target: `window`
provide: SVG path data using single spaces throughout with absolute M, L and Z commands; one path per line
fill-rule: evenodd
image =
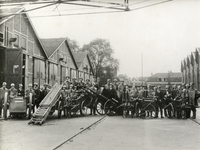
M 3 43 L 4 38 L 3 37 L 3 33 L 0 32 L 0 43 Z
M 23 37 L 21 39 L 21 48 L 26 50 L 26 39 L 27 38 Z
M 16 47 L 19 47 L 19 35 L 15 33 L 14 38 L 16 38 L 16 42 L 15 40 L 14 45 Z

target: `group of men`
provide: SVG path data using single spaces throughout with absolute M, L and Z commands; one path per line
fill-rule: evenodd
M 19 88 L 17 89 L 15 88 L 15 84 L 13 83 L 11 83 L 9 90 L 7 87 L 7 83 L 5 82 L 3 82 L 2 87 L 0 89 L 0 119 L 2 116 L 2 111 L 3 105 L 7 105 L 5 104 L 4 103 L 4 96 L 5 92 L 8 92 L 8 103 L 10 103 L 12 99 L 16 98 L 17 97 L 25 97 L 23 98 L 27 99 L 27 103 L 29 103 L 29 99 L 30 93 L 32 93 L 32 97 L 33 113 L 34 113 L 36 108 L 38 108 L 40 103 L 47 94 L 48 93 L 50 89 L 49 90 L 49 85 L 46 83 L 44 83 L 43 88 L 40 88 L 38 84 L 39 83 L 29 84 L 26 90 L 23 89 L 23 85 L 21 84 L 19 84 Z
M 198 105 L 197 99 L 200 97 L 200 92 L 195 89 L 194 87 L 194 83 L 192 82 L 189 84 L 184 84 L 176 86 L 177 85 L 172 86 L 172 88 L 171 88 L 167 85 L 164 91 L 160 86 L 154 87 L 154 89 L 152 90 L 148 90 L 150 91 L 148 95 L 149 97 L 153 97 L 156 98 L 156 104 L 157 112 L 156 117 L 158 117 L 158 112 L 160 112 L 160 115 L 162 119 L 163 117 L 163 109 L 164 111 L 164 115 L 170 117 L 168 118 L 175 117 L 181 118 L 180 117 L 182 116 L 180 116 L 182 112 L 180 112 L 179 113 L 178 108 L 173 115 L 172 117 L 172 115 L 170 111 L 168 113 L 167 110 L 168 104 L 172 102 L 172 103 L 176 101 L 177 100 L 179 100 L 179 103 L 174 104 L 177 105 L 178 105 L 184 109 L 182 110 L 186 109 L 186 106 L 191 109 L 193 116 L 192 114 L 192 118 L 196 119 L 196 108 Z M 190 117 L 190 111 L 187 115 L 185 111 L 184 114 L 186 118 Z
M 161 89 L 161 86 L 154 86 L 152 90 L 150 87 L 145 87 L 141 86 L 137 87 L 132 86 L 132 87 L 129 86 L 124 84 L 124 80 L 119 82 L 115 79 L 111 83 L 110 79 L 108 79 L 101 94 L 110 99 L 114 98 L 115 99 L 119 102 L 119 105 L 123 103 L 123 101 L 129 101 L 132 99 L 137 98 L 142 99 L 147 98 L 151 98 L 155 99 L 156 107 L 156 114 L 155 118 L 158 118 L 160 112 L 160 117 L 162 118 L 167 117 L 171 118 L 172 117 L 179 117 L 180 113 L 175 111 L 173 115 L 171 111 L 168 111 L 169 106 L 168 104 L 176 100 L 181 99 L 182 106 L 187 106 L 191 108 L 192 116 L 192 118 L 196 118 L 196 108 L 198 105 L 197 99 L 200 97 L 200 92 L 195 89 L 194 87 L 194 83 L 178 85 L 174 85 L 171 87 L 167 85 L 165 89 Z M 189 113 L 189 117 L 188 114 L 187 113 L 187 118 L 190 117 L 190 111 Z
M 119 105 L 128 100 L 129 101 L 134 98 L 141 98 L 139 99 L 148 98 L 155 98 L 156 102 L 156 106 L 157 112 L 155 117 L 157 118 L 159 113 L 161 118 L 168 116 L 172 117 L 166 109 L 165 109 L 169 102 L 168 100 L 174 100 L 178 98 L 182 99 L 184 104 L 191 106 L 192 110 L 193 118 L 196 118 L 196 106 L 198 105 L 197 100 L 200 94 L 194 87 L 194 83 L 179 85 L 178 86 L 174 85 L 171 89 L 168 85 L 165 89 L 161 89 L 161 86 L 155 86 L 153 89 L 141 87 L 143 86 L 135 87 L 133 86 L 131 87 L 127 85 L 122 81 L 118 82 L 115 78 L 112 83 L 109 78 L 104 86 L 100 87 L 98 78 L 92 82 L 87 78 L 85 83 L 81 77 L 77 82 L 75 77 L 74 79 L 73 77 L 72 82 L 68 76 L 67 76 L 65 81 L 63 85 L 63 88 L 60 93 L 62 101 L 66 104 L 68 99 L 76 95 L 77 90 L 84 88 L 90 88 L 94 92 L 101 94 L 109 99 L 115 98 L 118 101 Z M 16 89 L 14 83 L 12 83 L 10 89 L 7 89 L 7 85 L 4 81 L 0 89 L 1 93 L 0 94 L 0 118 L 2 112 L 4 92 L 8 91 L 8 97 L 9 101 L 14 98 L 18 96 L 25 97 L 28 101 L 30 92 L 33 96 L 33 113 L 35 110 L 35 108 L 38 108 L 40 103 L 50 90 L 49 85 L 45 82 L 42 89 L 37 83 L 29 84 L 27 89 L 24 92 L 23 88 L 23 84 L 19 84 L 19 89 Z M 66 114 L 69 115 L 71 114 Z

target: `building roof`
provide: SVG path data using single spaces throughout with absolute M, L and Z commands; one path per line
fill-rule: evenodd
M 86 52 L 76 52 L 78 53 L 73 53 L 75 60 L 77 64 L 78 68 L 80 67 L 82 63 L 85 58 L 86 56 L 87 58 L 88 53 Z
M 148 78 L 157 78 L 155 77 L 160 78 L 167 78 L 169 75 L 169 73 L 157 73 L 153 75 Z M 170 77 L 173 77 L 171 78 L 176 77 L 182 77 L 182 73 L 180 72 L 172 72 L 174 73 L 170 72 Z
M 21 6 L 23 5 L 18 5 L 20 6 L 1 6 L 0 13 L 0 24 L 4 23 L 6 21 L 12 17 L 16 14 L 24 10 L 25 9 Z
M 51 38 L 47 39 L 40 39 L 46 53 L 49 58 L 57 49 L 65 40 L 67 38 Z
M 88 61 L 90 65 L 92 73 L 94 73 L 93 67 L 89 56 L 88 53 L 89 52 L 75 52 L 77 53 L 73 53 L 73 55 L 75 59 L 76 63 L 78 67 L 79 68 L 84 60 L 86 56 L 88 59 Z

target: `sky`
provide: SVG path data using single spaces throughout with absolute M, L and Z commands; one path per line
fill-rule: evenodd
M 171 71 L 174 72 L 180 72 L 181 61 L 193 52 L 195 51 L 195 48 L 200 47 L 200 10 L 199 12 L 200 4 L 200 0 L 175 0 L 149 7 L 139 8 L 150 4 L 157 3 L 164 0 L 150 0 L 143 3 L 131 6 L 130 7 L 134 11 L 123 11 L 117 12 L 113 9 L 99 9 L 69 5 L 61 4 L 57 6 L 48 7 L 34 11 L 29 12 L 29 15 L 34 26 L 40 38 L 52 38 L 67 37 L 77 41 L 80 46 L 90 43 L 93 40 L 97 38 L 101 38 L 109 40 L 111 45 L 114 50 L 114 57 L 120 61 L 120 68 L 117 74 L 125 74 L 130 77 L 149 76 L 152 74 Z M 97 11 L 105 12 L 109 11 L 113 13 L 86 14 L 78 15 L 80 13 L 96 12 Z M 51 17 L 48 15 L 54 15 L 56 14 L 66 14 L 62 16 Z M 27 6 L 26 9 L 29 9 L 33 6 Z M 72 15 L 65 15 L 67 14 L 74 14 Z

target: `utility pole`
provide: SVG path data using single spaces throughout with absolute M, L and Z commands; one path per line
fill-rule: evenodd
M 142 87 L 143 85 L 143 54 L 141 54 L 141 69 L 142 81 Z

